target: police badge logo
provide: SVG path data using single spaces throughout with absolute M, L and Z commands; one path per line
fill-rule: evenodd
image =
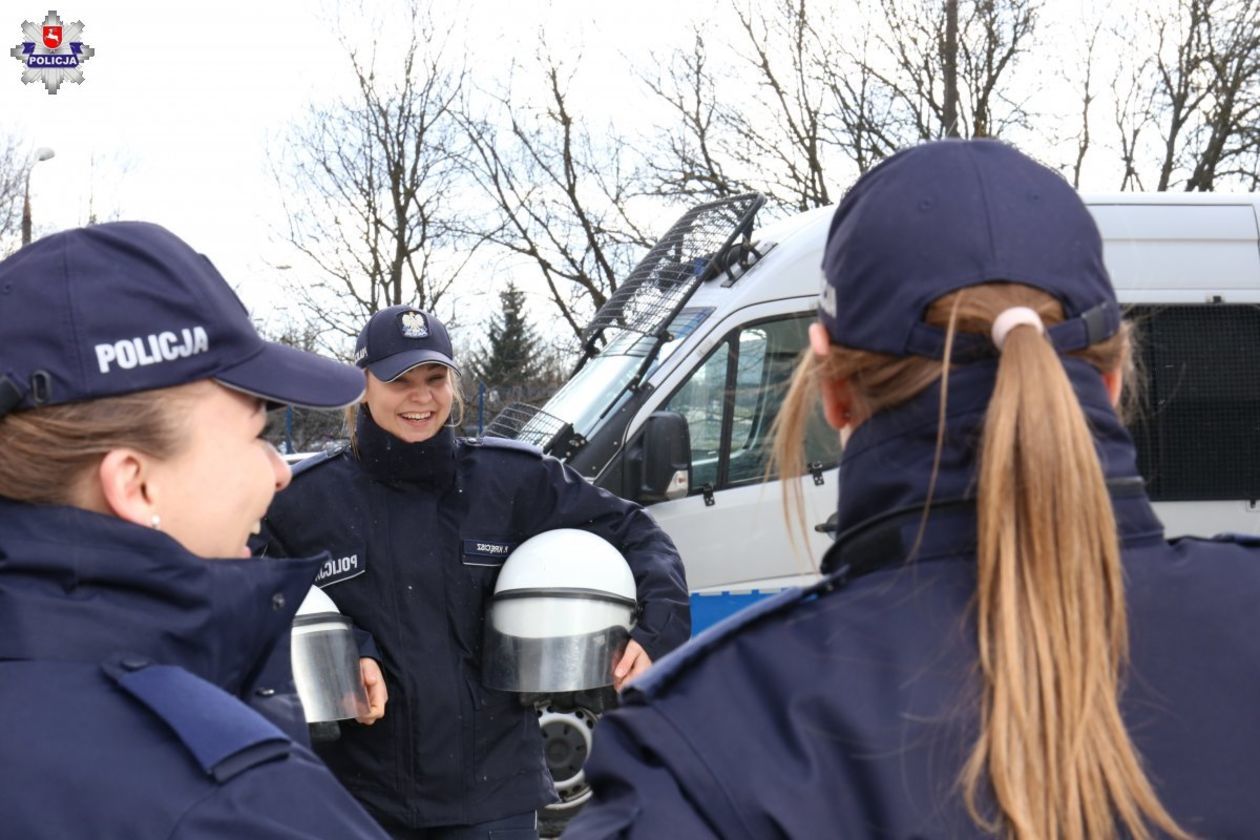
M 421 312 L 410 310 L 400 314 L 399 319 L 400 329 L 403 336 L 407 338 L 416 339 L 426 338 L 430 335 L 426 318 Z
M 82 84 L 84 77 L 81 65 L 94 55 L 94 49 L 78 40 L 85 26 L 80 20 L 64 27 L 56 11 L 50 10 L 41 27 L 29 21 L 23 22 L 21 29 L 28 40 L 12 48 L 10 55 L 26 65 L 21 80 L 26 85 L 41 80 L 49 94 L 55 95 L 64 81 Z

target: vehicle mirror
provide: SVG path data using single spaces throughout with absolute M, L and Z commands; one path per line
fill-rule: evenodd
M 637 495 L 639 501 L 647 504 L 686 497 L 690 489 L 691 459 L 689 427 L 685 418 L 677 412 L 661 411 L 652 414 L 646 422 L 641 443 L 641 477 Z

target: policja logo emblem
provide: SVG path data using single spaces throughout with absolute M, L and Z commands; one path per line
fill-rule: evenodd
M 84 80 L 81 64 L 94 56 L 94 49 L 78 40 L 85 26 L 80 20 L 63 28 L 62 22 L 55 10 L 50 10 L 41 27 L 29 21 L 22 22 L 22 31 L 28 40 L 12 48 L 10 53 L 13 58 L 23 62 L 26 68 L 22 76 L 22 82 L 27 85 L 41 79 L 49 94 L 55 95 L 63 81 L 68 80 L 80 85 Z
M 399 322 L 402 335 L 407 338 L 416 339 L 427 338 L 430 334 L 425 316 L 419 311 L 410 310 L 399 314 Z

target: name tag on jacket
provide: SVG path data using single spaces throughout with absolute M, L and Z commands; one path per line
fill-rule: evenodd
M 463 544 L 462 560 L 465 565 L 500 566 L 515 547 L 515 544 L 498 540 L 482 539 L 464 539 Z

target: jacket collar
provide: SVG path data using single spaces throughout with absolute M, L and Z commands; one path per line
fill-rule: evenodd
M 940 394 L 939 382 L 903 405 L 870 418 L 855 431 L 842 454 L 836 543 L 824 560 L 823 571 L 834 571 L 841 563 L 840 556 L 858 540 L 880 546 L 877 552 L 898 555 L 893 543 L 908 550 L 917 537 L 935 456 Z M 974 550 L 976 462 L 984 420 L 996 377 L 996 359 L 951 370 L 946 415 L 946 426 L 929 520 L 918 557 Z M 1084 361 L 1064 357 L 1063 364 L 1085 412 L 1113 498 L 1122 539 L 1162 538 L 1162 529 L 1144 494 L 1131 439 L 1115 414 L 1097 370 Z
M 178 665 L 235 693 L 254 678 L 286 632 L 314 577 L 319 561 L 268 558 L 204 559 L 192 555 L 168 535 L 111 517 L 71 507 L 26 505 L 0 497 L 0 659 L 47 659 L 98 662 L 117 652 L 137 654 L 161 663 Z
M 407 443 L 381 428 L 363 407 L 358 413 L 356 424 L 356 454 L 365 471 L 376 480 L 391 483 L 413 483 L 444 490 L 451 485 L 456 472 L 454 431 L 450 426 L 443 427 L 433 438 L 417 443 Z

